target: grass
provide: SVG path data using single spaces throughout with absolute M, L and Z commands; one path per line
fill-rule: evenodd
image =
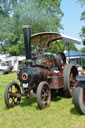
M 39 110 L 38 106 L 37 108 L 36 98 L 29 98 L 31 99 L 22 98 L 21 103 L 21 104 L 11 109 L 7 109 L 4 102 L 4 92 L 7 85 L 7 84 L 13 80 L 16 80 L 17 82 L 17 77 L 16 73 L 9 73 L 11 74 L 4 75 L 0 75 L 0 128 L 85 128 L 85 116 L 78 113 L 74 107 L 74 105 L 72 103 L 72 99 L 73 98 L 69 99 L 62 97 L 56 97 L 56 98 L 51 100 L 51 104 L 49 108 L 43 110 Z

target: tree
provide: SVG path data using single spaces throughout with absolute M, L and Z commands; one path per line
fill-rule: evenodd
M 85 53 L 85 47 L 84 47 L 80 49 L 81 54 L 82 53 Z
M 84 39 L 85 39 L 85 26 L 82 26 L 81 32 L 80 36 Z M 85 21 L 85 12 L 84 10 L 81 14 L 81 18 L 80 19 Z M 85 0 L 78 0 L 78 2 L 82 5 L 80 6 L 85 6 Z
M 0 13 L 3 15 L 0 15 L 0 41 L 4 41 L 5 43 L 4 47 L 7 47 L 7 50 L 12 52 L 12 50 L 10 50 L 10 47 L 14 49 L 14 47 L 19 50 L 18 48 L 19 43 L 22 42 L 23 42 L 23 38 L 21 38 L 22 34 L 22 27 L 24 24 L 28 24 L 32 26 L 31 30 L 32 34 L 35 33 L 43 31 L 43 32 L 48 31 L 54 31 L 59 32 L 59 29 L 62 29 L 62 26 L 60 22 L 63 15 L 63 14 L 60 8 L 61 2 L 61 0 L 42 0 L 44 1 L 38 0 L 1 0 L 0 3 L 1 10 Z M 16 49 L 14 53 L 13 51 L 13 55 L 16 51 Z M 19 54 L 21 53 L 20 51 Z M 17 46 L 15 46 L 16 44 Z M 23 48 L 22 49 L 23 51 Z
M 85 0 L 76 0 L 82 5 L 80 6 L 84 6 L 85 4 Z
M 55 42 L 55 41 L 52 43 L 51 44 L 47 50 L 46 51 L 54 53 L 64 52 L 62 51 L 67 50 L 78 51 L 78 49 L 76 47 L 73 43 L 68 43 L 68 41 L 65 45 L 64 42 L 64 41 Z
M 85 38 L 85 26 L 82 26 L 81 33 L 80 37 L 81 36 L 84 40 Z M 80 6 L 85 6 L 85 0 L 78 0 L 78 2 L 82 5 Z M 81 20 L 85 20 L 85 12 L 84 10 L 81 14 Z M 84 47 L 80 49 L 80 52 L 85 53 L 85 47 Z

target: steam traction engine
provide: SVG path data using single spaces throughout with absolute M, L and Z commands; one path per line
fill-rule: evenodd
M 40 109 L 42 109 L 48 107 L 50 104 L 51 96 L 51 92 L 58 91 L 62 89 L 64 89 L 64 90 L 66 97 L 71 97 L 73 93 L 73 91 L 77 81 L 76 80 L 76 76 L 78 75 L 78 71 L 75 65 L 71 64 L 66 64 L 66 58 L 63 52 L 54 56 L 54 54 L 48 53 L 46 53 L 40 54 L 40 50 L 36 56 L 35 54 L 32 58 L 31 51 L 31 43 L 35 43 L 37 42 L 41 44 L 42 41 L 46 41 L 44 40 L 47 39 L 47 45 L 52 41 L 60 39 L 66 39 L 69 41 L 71 40 L 67 37 L 61 38 L 64 37 L 59 34 L 53 33 L 43 33 L 37 34 L 31 37 L 30 32 L 30 27 L 28 26 L 24 26 L 23 31 L 24 29 L 24 40 L 25 44 L 26 56 L 25 67 L 21 69 L 17 75 L 20 82 L 20 85 L 17 84 L 19 83 L 14 82 L 14 81 L 8 84 L 7 88 L 6 88 L 4 97 L 6 106 L 9 108 L 11 108 L 19 104 L 22 96 L 26 96 L 28 98 L 31 96 L 35 96 L 37 100 L 37 103 Z M 72 38 L 71 41 L 72 43 Z M 76 42 L 78 42 L 77 40 Z M 22 88 L 22 92 L 21 90 Z

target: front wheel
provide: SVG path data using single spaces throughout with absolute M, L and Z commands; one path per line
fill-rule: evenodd
M 44 81 L 42 82 L 38 85 L 37 92 L 37 102 L 40 109 L 42 109 L 47 108 L 50 104 L 51 96 L 51 92 L 49 86 L 47 82 Z
M 83 81 L 79 81 L 76 87 L 75 88 L 73 98 L 73 100 L 75 107 L 80 114 L 85 114 L 85 82 Z
M 5 103 L 8 108 L 11 108 L 19 104 L 21 99 L 21 91 L 19 86 L 16 82 L 13 82 L 9 83 L 5 91 L 4 98 Z

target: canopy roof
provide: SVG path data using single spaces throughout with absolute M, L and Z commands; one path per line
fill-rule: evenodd
M 40 32 L 42 33 L 37 33 L 31 36 L 31 40 L 32 44 L 36 44 L 45 45 L 49 46 L 49 43 L 56 40 L 65 40 L 63 41 L 68 42 L 76 44 L 81 44 L 80 40 L 76 39 L 77 38 L 72 38 L 72 37 L 61 34 L 59 34 L 55 32 Z

